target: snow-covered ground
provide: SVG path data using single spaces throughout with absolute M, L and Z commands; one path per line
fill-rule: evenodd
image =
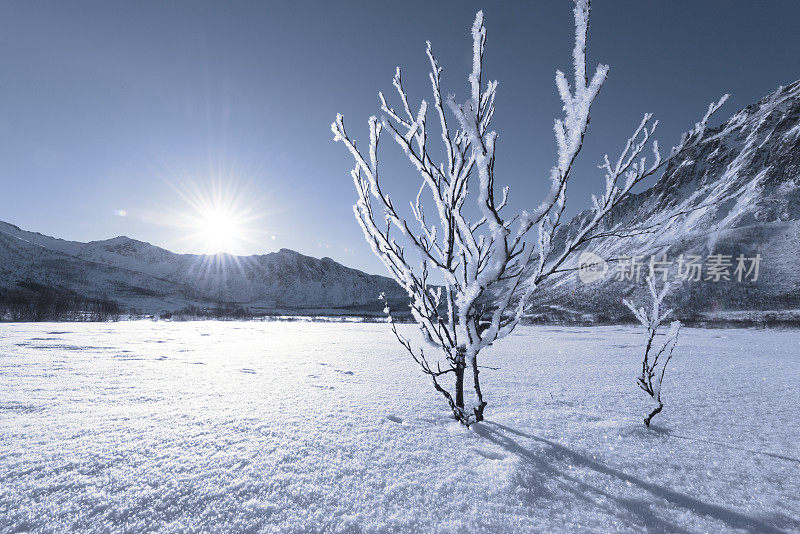
M 737 530 L 757 532 L 800 531 L 800 331 L 684 329 L 666 377 L 663 396 L 666 406 L 649 431 L 640 421 L 650 405 L 634 383 L 640 365 L 639 330 L 620 327 L 575 328 L 523 327 L 488 351 L 483 360 L 502 369 L 483 373 L 489 421 L 465 430 L 449 419 L 444 404 L 383 324 L 265 323 L 235 322 L 154 323 L 145 321 L 110 324 L 0 324 L 0 531 L 102 530 L 339 532 L 622 531 L 715 532 Z

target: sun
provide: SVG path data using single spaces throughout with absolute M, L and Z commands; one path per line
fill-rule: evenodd
M 197 238 L 202 241 L 205 252 L 213 254 L 228 253 L 235 253 L 246 236 L 247 231 L 240 216 L 229 207 L 212 206 L 197 216 Z
M 184 238 L 190 250 L 209 255 L 231 254 L 235 256 L 247 254 L 253 245 L 264 244 L 263 230 L 259 230 L 259 220 L 266 215 L 260 207 L 261 201 L 255 200 L 246 187 L 231 179 L 214 179 L 180 182 L 174 187 L 185 203 L 185 208 L 178 213 L 179 225 L 188 231 Z

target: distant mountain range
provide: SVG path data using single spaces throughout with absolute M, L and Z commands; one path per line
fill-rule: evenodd
M 616 226 L 623 229 L 654 225 L 657 232 L 627 239 L 608 237 L 593 243 L 587 248 L 609 262 L 605 278 L 590 284 L 583 283 L 575 270 L 555 279 L 533 302 L 530 319 L 549 320 L 615 321 L 630 315 L 621 303 L 622 298 L 643 297 L 644 284 L 618 279 L 622 272 L 629 274 L 634 261 L 642 262 L 642 281 L 650 268 L 646 266 L 652 254 L 671 263 L 667 277 L 676 285 L 671 301 L 678 316 L 688 319 L 731 320 L 769 316 L 800 315 L 800 220 L 800 80 L 775 91 L 758 102 L 739 111 L 717 128 L 708 130 L 699 144 L 685 151 L 669 164 L 660 180 L 651 188 L 629 198 L 610 214 L 604 229 Z M 703 268 L 700 281 L 674 281 L 682 254 L 684 272 L 690 256 L 700 257 Z M 710 257 L 718 254 L 725 256 L 722 260 L 732 262 L 727 270 L 730 280 L 715 281 L 713 270 L 708 272 Z M 760 255 L 758 279 L 753 282 L 754 272 L 739 281 L 735 271 L 739 254 L 747 259 L 745 269 L 751 269 L 750 259 Z M 562 236 L 571 234 L 589 213 L 581 213 L 565 227 Z
M 675 279 L 681 258 L 699 257 L 703 263 L 700 280 L 678 281 L 670 301 L 681 319 L 721 320 L 792 315 L 800 321 L 800 80 L 741 110 L 717 128 L 708 130 L 699 144 L 687 150 L 669 164 L 660 180 L 647 191 L 631 196 L 610 214 L 604 228 L 655 226 L 658 232 L 625 239 L 611 237 L 595 241 L 587 248 L 610 263 L 603 279 L 590 284 L 582 282 L 574 270 L 559 276 L 535 294 L 527 318 L 532 321 L 612 322 L 630 318 L 621 299 L 642 297 L 649 256 L 668 260 L 668 278 Z M 67 241 L 23 230 L 11 224 L 0 222 L 0 294 L 22 287 L 53 288 L 86 298 L 112 300 L 127 308 L 149 313 L 178 310 L 187 306 L 208 307 L 231 304 L 258 312 L 313 313 L 379 313 L 383 306 L 376 297 L 384 291 L 396 310 L 406 308 L 408 300 L 401 288 L 388 277 L 372 275 L 341 265 L 329 258 L 317 259 L 284 248 L 274 253 L 245 257 L 179 254 L 125 237 L 87 243 Z M 728 280 L 707 280 L 709 256 L 721 254 L 729 261 Z M 760 257 L 758 279 L 752 273 L 738 281 L 735 270 L 738 256 Z M 621 268 L 632 265 L 632 256 L 642 263 L 640 281 L 618 280 Z M 561 238 L 573 232 L 588 214 L 583 212 L 562 228 Z
M 0 222 L 0 289 L 12 290 L 20 285 L 53 288 L 92 299 L 105 299 L 117 302 L 125 308 L 150 313 L 179 310 L 187 306 L 204 307 L 235 305 L 257 312 L 317 313 L 324 311 L 361 313 L 378 312 L 384 307 L 377 296 L 383 292 L 391 299 L 401 303 L 407 301 L 401 288 L 388 277 L 372 275 L 342 265 L 329 258 L 316 259 L 288 249 L 263 255 L 245 256 L 176 254 L 144 242 L 124 237 L 86 243 L 67 241 L 23 230 L 9 223 Z

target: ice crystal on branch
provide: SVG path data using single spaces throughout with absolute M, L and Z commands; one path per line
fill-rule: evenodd
M 669 293 L 670 285 L 667 281 L 659 292 L 656 288 L 656 276 L 651 275 L 647 279 L 647 285 L 650 295 L 651 303 L 649 312 L 644 306 L 637 307 L 625 298 L 622 302 L 628 307 L 640 323 L 646 334 L 646 342 L 643 358 L 641 374 L 637 380 L 638 386 L 653 399 L 657 406 L 644 420 L 645 425 L 649 427 L 651 421 L 654 416 L 661 412 L 664 406 L 661 397 L 662 384 L 667 366 L 672 357 L 681 326 L 679 321 L 672 321 L 664 341 L 656 348 L 655 340 L 659 327 L 672 315 L 672 309 L 662 310 L 663 299 Z
M 656 143 L 651 141 L 656 125 L 647 113 L 613 164 L 607 156 L 604 161 L 605 193 L 593 199 L 592 213 L 576 233 L 565 240 L 562 249 L 552 247 L 567 200 L 566 190 L 589 123 L 591 107 L 608 75 L 608 67 L 602 64 L 587 78 L 586 47 L 590 9 L 589 0 L 576 0 L 574 11 L 575 35 L 572 83 L 562 71 L 556 72 L 556 86 L 563 104 L 563 116 L 554 121 L 557 154 L 549 176 L 550 190 L 534 210 L 508 215 L 504 212 L 510 189 L 495 183 L 495 148 L 499 136 L 491 127 L 498 82 L 482 80 L 484 52 L 487 36 L 483 13 L 478 12 L 471 30 L 473 59 L 469 80 L 469 97 L 463 102 L 451 95 L 444 97 L 441 85 L 442 70 L 428 41 L 426 52 L 431 67 L 432 104 L 423 101 L 414 109 L 403 86 L 401 69 L 397 68 L 392 82 L 398 98 L 394 108 L 383 93 L 378 93 L 382 115 L 369 117 L 369 142 L 365 152 L 346 131 L 341 114 L 331 126 L 335 141 L 341 141 L 353 156 L 356 165 L 351 172 L 357 194 L 354 213 L 371 248 L 411 299 L 410 308 L 425 340 L 439 357 L 434 365 L 392 326 L 399 340 L 448 401 L 456 418 L 466 425 L 482 420 L 486 403 L 480 390 L 478 355 L 486 347 L 511 333 L 520 321 L 530 295 L 592 240 L 609 234 L 598 232 L 599 223 L 639 182 L 658 171 L 671 157 L 700 140 L 710 116 L 726 98 L 710 106 L 706 116 L 684 135 L 665 160 L 660 154 Z M 378 146 L 384 129 L 404 153 L 422 181 L 417 196 L 410 202 L 411 222 L 399 210 L 383 186 L 379 173 Z M 429 113 L 435 116 L 445 158 L 437 162 L 428 147 L 430 136 Z M 468 410 L 464 400 L 464 374 L 470 367 L 476 403 Z M 431 292 L 429 271 L 436 270 L 444 282 L 441 290 Z M 469 199 L 477 204 L 479 216 L 472 218 L 464 213 Z M 442 385 L 442 378 L 452 373 L 455 383 L 452 392 Z M 647 146 L 652 146 L 652 162 L 642 156 Z

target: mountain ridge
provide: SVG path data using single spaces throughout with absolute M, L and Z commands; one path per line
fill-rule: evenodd
M 384 293 L 395 301 L 404 301 L 405 295 L 397 284 L 387 277 L 372 275 L 342 265 L 329 258 L 317 259 L 286 248 L 270 253 L 250 256 L 177 254 L 149 243 L 122 236 L 85 243 L 65 240 L 24 230 L 10 223 L 0 222 L 0 288 L 10 290 L 26 280 L 70 291 L 91 298 L 109 298 L 129 309 L 133 308 L 147 312 L 172 311 L 188 306 L 208 306 L 224 303 L 265 311 L 299 309 L 308 311 L 339 308 L 367 311 L 381 308 L 377 295 Z
M 644 284 L 614 279 L 614 261 L 654 255 L 675 260 L 667 276 L 673 285 L 671 300 L 677 315 L 685 319 L 723 319 L 727 315 L 769 310 L 790 312 L 800 308 L 800 205 L 800 80 L 778 89 L 738 111 L 717 127 L 708 129 L 699 143 L 686 149 L 668 164 L 659 180 L 646 190 L 630 196 L 612 211 L 600 227 L 599 231 L 655 225 L 657 232 L 625 239 L 609 238 L 600 239 L 584 248 L 610 262 L 609 275 L 602 280 L 589 284 L 582 283 L 577 273 L 565 274 L 550 280 L 548 286 L 531 305 L 531 317 L 571 316 L 612 322 L 627 318 L 629 314 L 621 303 L 622 298 L 644 299 Z M 740 254 L 747 257 L 759 256 L 760 279 L 748 282 L 733 280 L 689 283 L 676 277 L 679 257 L 700 256 L 706 259 L 715 254 L 729 255 L 734 263 Z M 589 214 L 585 210 L 570 221 L 558 237 L 562 241 L 576 230 Z M 562 313 L 553 313 L 554 308 L 561 308 Z
M 602 238 L 585 248 L 610 262 L 609 275 L 597 282 L 585 285 L 573 271 L 550 279 L 529 304 L 528 321 L 616 322 L 631 319 L 621 300 L 643 298 L 643 279 L 637 284 L 612 276 L 620 258 L 666 256 L 673 258 L 716 255 L 761 257 L 759 280 L 721 280 L 717 282 L 676 280 L 676 264 L 668 273 L 675 287 L 669 299 L 679 319 L 716 319 L 755 312 L 800 312 L 800 116 L 800 81 L 796 81 L 737 111 L 719 126 L 707 129 L 700 141 L 676 156 L 653 186 L 622 201 L 602 224 L 600 231 L 654 224 L 659 231 L 626 239 Z M 111 298 L 128 307 L 152 312 L 227 303 L 263 311 L 345 309 L 378 313 L 382 307 L 376 296 L 385 292 L 396 310 L 408 303 L 405 293 L 392 279 L 346 267 L 327 257 L 319 259 L 285 248 L 265 254 L 249 256 L 179 254 L 126 236 L 81 243 L 27 231 L 9 223 L 0 222 L 0 292 L 28 282 L 60 288 L 94 299 Z M 556 244 L 578 228 L 589 212 L 584 211 L 565 224 L 555 240 Z

